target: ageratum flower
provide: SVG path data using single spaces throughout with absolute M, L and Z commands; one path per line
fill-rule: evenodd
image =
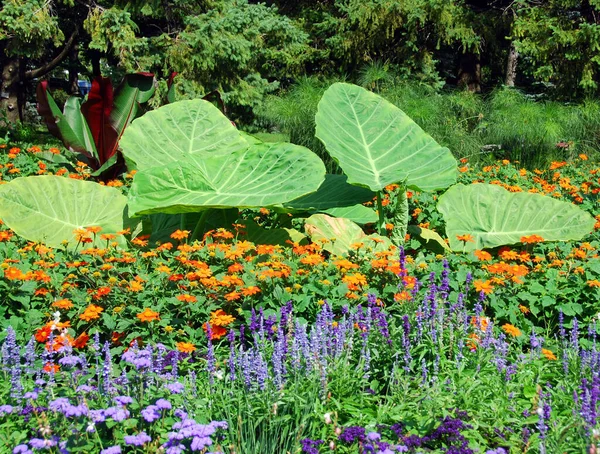
M 124 440 L 127 445 L 138 446 L 142 446 L 146 443 L 152 441 L 151 437 L 147 435 L 144 431 L 143 431 L 136 435 L 124 436 Z

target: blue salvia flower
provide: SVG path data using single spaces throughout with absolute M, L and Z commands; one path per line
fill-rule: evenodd
M 403 361 L 404 359 L 404 370 L 409 373 L 412 360 L 410 349 L 410 323 L 408 315 L 403 315 L 403 333 L 402 344 L 404 352 Z
M 570 344 L 572 349 L 579 353 L 579 344 L 578 340 L 579 334 L 579 329 L 578 322 L 577 318 L 574 318 L 573 321 L 570 340 Z
M 228 338 L 230 346 L 230 351 L 228 364 L 229 366 L 230 377 L 230 381 L 235 381 L 236 377 L 235 368 L 236 359 L 235 340 L 236 335 L 234 330 L 230 329 L 228 333 Z
M 207 342 L 207 370 L 209 378 L 209 384 L 212 386 L 214 382 L 214 374 L 216 370 L 216 360 L 214 352 L 214 347 L 212 343 L 212 331 L 210 323 L 206 323 L 207 330 L 206 328 Z

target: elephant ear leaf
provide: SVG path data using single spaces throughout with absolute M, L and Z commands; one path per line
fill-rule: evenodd
M 120 145 L 126 160 L 135 162 L 138 170 L 160 167 L 185 159 L 191 156 L 206 158 L 216 156 L 226 156 L 234 152 L 248 148 L 248 144 L 235 127 L 214 105 L 207 101 L 197 99 L 175 102 L 149 112 L 132 122 L 121 138 Z
M 74 230 L 89 227 L 100 227 L 102 233 L 116 233 L 124 229 L 124 222 L 127 223 L 126 208 L 127 199 L 118 189 L 100 185 L 94 182 L 77 180 L 55 176 L 30 176 L 16 179 L 0 187 L 0 217 L 8 227 L 27 240 L 44 243 L 52 247 L 62 247 L 64 241 L 68 241 L 67 248 L 75 248 L 78 243 Z M 94 236 L 95 241 L 90 246 L 105 244 L 98 235 Z M 117 240 L 122 246 L 126 246 L 123 236 L 118 236 Z
M 335 255 L 342 255 L 355 248 L 358 243 L 362 243 L 366 247 L 370 247 L 376 250 L 382 250 L 389 249 L 392 245 L 391 241 L 387 238 L 376 234 L 370 235 L 366 235 L 360 226 L 348 219 L 332 217 L 324 214 L 315 214 L 306 219 L 305 226 L 305 230 L 307 234 L 313 242 L 323 242 L 323 248 Z
M 169 213 L 194 212 L 209 208 L 260 207 L 279 205 L 314 191 L 320 186 L 324 179 L 325 169 L 324 165 L 317 155 L 303 147 L 287 143 L 256 144 L 249 148 L 231 153 L 226 156 L 213 156 L 205 158 L 194 154 L 179 161 L 141 171 L 136 174 L 129 194 L 129 208 L 134 215 L 149 214 L 158 212 Z
M 405 182 L 406 186 L 417 190 L 428 191 L 443 189 L 455 183 L 457 175 L 457 163 L 448 148 L 442 147 L 400 109 L 381 97 L 358 86 L 344 83 L 336 83 L 327 89 L 319 103 L 316 118 L 316 135 L 324 144 L 328 152 L 338 163 L 348 178 L 348 183 L 367 187 L 374 191 L 379 191 L 389 184 Z
M 538 194 L 521 192 L 512 193 L 497 185 L 484 184 L 463 185 L 459 184 L 452 187 L 440 197 L 437 207 L 444 217 L 446 224 L 446 231 L 452 250 L 461 250 L 467 252 L 475 250 L 519 243 L 524 236 L 537 235 L 548 241 L 565 240 L 579 240 L 592 231 L 595 223 L 594 219 L 590 214 L 573 204 Z

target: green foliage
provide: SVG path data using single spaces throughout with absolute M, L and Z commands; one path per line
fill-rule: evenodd
M 374 191 L 380 191 L 390 184 L 401 183 L 412 188 L 428 191 L 446 188 L 456 181 L 456 162 L 449 150 L 440 146 L 402 111 L 381 97 L 355 85 L 340 83 L 332 85 L 324 94 L 318 106 L 316 117 L 316 135 L 325 145 L 327 150 L 348 177 L 348 183 L 367 187 Z
M 16 179 L 0 187 L 0 195 L 1 205 L 0 216 L 5 223 L 20 236 L 32 241 L 43 242 L 52 247 L 61 247 L 66 245 L 73 249 L 81 245 L 76 229 L 80 229 L 84 232 L 86 227 L 100 227 L 105 233 L 114 233 L 123 230 L 126 222 L 125 207 L 128 199 L 116 188 L 104 187 L 92 182 L 81 181 L 55 176 L 30 176 Z M 99 244 L 100 240 L 94 236 L 94 244 Z M 121 246 L 125 246 L 124 240 L 120 239 Z
M 204 13 L 186 17 L 183 31 L 173 38 L 169 38 L 162 44 L 166 58 L 155 63 L 161 65 L 166 64 L 185 78 L 194 82 L 204 94 L 216 89 L 221 92 L 226 103 L 238 109 L 240 114 L 258 105 L 265 95 L 279 88 L 278 80 L 300 73 L 310 56 L 308 37 L 292 20 L 279 14 L 276 8 L 260 4 L 250 4 L 246 1 L 234 1 L 226 0 Z
M 58 18 L 52 11 L 55 2 L 43 0 L 4 0 L 0 12 L 0 45 L 4 45 L 4 51 L 7 56 L 17 56 L 40 57 L 46 50 L 44 43 L 49 42 L 58 47 L 64 39 L 64 34 L 58 26 Z M 61 3 L 72 6 L 72 2 L 66 1 Z
M 346 70 L 373 60 L 382 60 L 402 65 L 406 74 L 419 74 L 435 73 L 433 55 L 434 51 L 445 45 L 452 45 L 463 50 L 476 50 L 481 40 L 472 27 L 472 14 L 462 1 L 446 2 L 434 0 L 413 0 L 409 1 L 391 0 L 348 1 L 334 0 L 323 4 L 320 8 L 306 9 L 305 13 L 311 20 L 309 24 L 311 34 L 320 45 L 324 57 L 336 63 Z
M 573 96 L 574 92 L 597 93 L 600 79 L 600 58 L 598 54 L 600 47 L 600 24 L 598 20 L 600 5 L 596 2 L 581 0 L 550 0 L 541 4 L 526 0 L 515 1 L 515 20 L 513 26 L 512 38 L 516 48 L 523 55 L 527 71 L 540 81 L 553 82 L 563 94 L 569 97 Z
M 452 187 L 439 198 L 438 209 L 444 216 L 446 223 L 446 230 L 452 249 L 456 251 L 470 251 L 519 243 L 522 237 L 537 235 L 547 241 L 568 240 L 580 240 L 593 230 L 595 220 L 589 213 L 573 204 L 555 200 L 551 197 L 523 192 L 512 193 L 497 185 L 485 184 L 466 185 L 459 184 Z M 459 236 L 470 236 L 471 240 L 460 240 Z

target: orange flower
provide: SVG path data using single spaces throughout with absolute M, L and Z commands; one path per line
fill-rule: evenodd
M 397 302 L 405 301 L 409 301 L 413 298 L 412 297 L 411 293 L 405 290 L 404 291 L 394 294 L 394 300 Z
M 177 342 L 176 345 L 178 351 L 185 353 L 191 353 L 196 350 L 196 348 L 192 343 L 184 342 Z
M 527 307 L 523 305 L 519 305 L 519 309 L 523 314 L 527 314 L 530 313 L 530 309 Z
M 85 310 L 83 314 L 80 315 L 80 319 L 81 319 L 88 322 L 92 320 L 98 319 L 100 317 L 100 313 L 104 311 L 105 310 L 101 307 L 93 304 L 90 304 Z
M 593 287 L 600 288 L 600 281 L 596 280 L 590 280 L 585 283 L 590 287 Z
M 480 330 L 484 332 L 488 330 L 487 329 L 489 325 L 490 319 L 487 317 L 480 317 L 472 316 L 471 321 L 471 325 L 476 327 L 480 329 Z
M 211 313 L 210 322 L 211 326 L 226 326 L 233 322 L 236 319 L 232 316 L 227 314 L 221 309 Z
M 240 293 L 236 291 L 231 291 L 233 292 L 228 293 L 225 295 L 225 299 L 228 301 L 235 301 L 241 298 L 241 294 Z
M 90 338 L 88 334 L 84 332 L 76 338 L 73 342 L 73 347 L 80 349 L 85 347 Z
M 222 338 L 227 332 L 228 331 L 224 328 L 220 326 L 216 326 L 211 324 L 211 340 L 218 339 Z M 207 330 L 207 323 L 203 323 L 203 328 L 206 333 Z
M 485 294 L 489 294 L 493 292 L 493 288 L 494 288 L 490 280 L 483 281 L 479 280 L 477 280 L 473 282 L 474 287 L 477 291 L 478 292 L 482 292 L 482 290 Z
M 142 312 L 137 314 L 137 318 L 142 322 L 150 322 L 156 320 L 160 320 L 159 313 L 152 310 L 148 308 L 145 308 Z
M 58 300 L 53 303 L 52 304 L 53 307 L 56 307 L 60 309 L 70 309 L 73 307 L 73 303 L 68 299 L 60 299 L 62 300 Z
M 518 328 L 511 324 L 506 323 L 508 324 L 505 324 L 501 327 L 503 331 L 510 335 L 510 336 L 517 337 L 521 336 L 521 332 Z
M 480 250 L 476 250 L 474 253 L 478 260 L 483 261 L 491 261 L 492 259 L 492 257 L 490 253 L 486 251 Z
M 45 372 L 54 374 L 58 372 L 60 368 L 59 365 L 57 365 L 49 362 L 44 365 L 43 370 Z
M 520 239 L 521 243 L 525 244 L 532 243 L 537 243 L 542 242 L 544 241 L 543 237 L 533 234 L 535 235 L 523 236 Z
M 99 233 L 102 229 L 102 227 L 98 226 L 89 226 L 91 227 L 86 227 L 85 231 L 95 234 Z
M 0 242 L 2 242 L 7 241 L 11 239 L 13 235 L 13 233 L 9 231 L 0 231 Z
M 45 325 L 37 330 L 35 334 L 35 337 L 36 341 L 41 342 L 46 342 L 48 339 L 52 330 L 50 326 L 49 325 Z
M 22 271 L 15 267 L 9 267 L 4 270 L 4 277 L 9 280 L 22 280 L 25 276 L 25 275 Z
M 197 298 L 195 296 L 188 294 L 181 294 L 183 295 L 179 295 L 175 298 L 178 298 L 176 299 L 182 302 L 193 303 L 197 302 Z
M 456 235 L 456 238 L 460 241 L 465 242 L 463 243 L 470 242 L 474 242 L 474 239 L 472 235 L 468 234 L 463 234 L 465 235 Z
M 553 352 L 547 349 L 542 348 L 541 353 L 542 351 L 542 355 L 543 355 L 549 360 L 557 360 L 557 358 Z
M 180 230 L 178 229 L 169 236 L 174 239 L 181 240 L 187 238 L 191 232 L 187 230 Z
M 260 288 L 256 286 L 249 286 L 249 287 L 241 289 L 241 294 L 244 296 L 251 296 L 257 294 L 261 292 Z

